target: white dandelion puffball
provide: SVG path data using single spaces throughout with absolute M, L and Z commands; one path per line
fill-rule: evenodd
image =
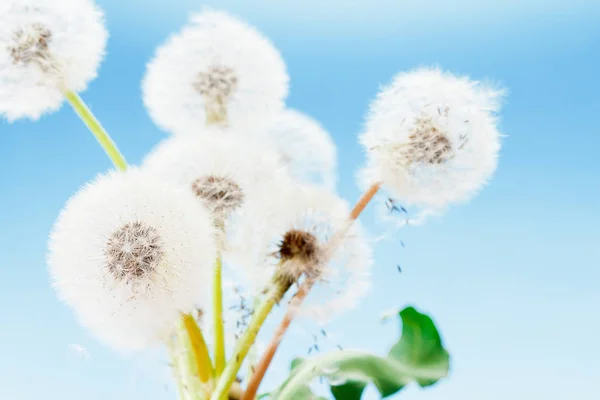
M 330 189 L 335 188 L 337 160 L 336 147 L 329 133 L 314 119 L 298 111 L 291 109 L 285 109 L 274 118 L 269 129 L 269 139 L 280 153 L 284 162 L 289 168 L 292 175 L 301 182 L 321 184 Z
M 96 77 L 99 65 L 104 56 L 108 34 L 105 28 L 103 12 L 90 0 L 3 0 L 0 6 L 0 114 L 10 121 L 22 118 L 38 119 L 43 113 L 55 111 L 60 107 L 64 99 L 63 90 L 82 91 L 86 89 L 88 82 Z
M 217 224 L 223 226 L 228 236 L 234 235 L 235 229 L 243 219 L 253 220 L 263 218 L 270 210 L 270 204 L 277 202 L 279 192 L 289 181 L 288 175 L 280 163 L 277 154 L 258 144 L 240 141 L 235 133 L 231 135 L 221 136 L 214 134 L 195 136 L 175 136 L 165 140 L 144 159 L 143 167 L 151 174 L 165 180 L 179 185 L 193 195 L 202 206 L 210 211 Z M 205 127 L 204 131 L 220 129 Z
M 146 75 L 142 83 L 144 102 L 152 119 L 159 127 L 173 134 L 188 133 L 195 134 L 198 129 L 210 122 L 226 124 L 230 126 L 247 126 L 261 123 L 282 109 L 288 90 L 288 77 L 285 64 L 276 48 L 254 28 L 224 13 L 215 11 L 204 11 L 192 17 L 190 23 L 158 49 L 153 60 L 148 64 Z
M 501 136 L 497 128 L 497 116 L 504 91 L 464 77 L 458 77 L 434 68 L 421 68 L 411 72 L 401 73 L 395 77 L 392 83 L 381 91 L 371 106 L 367 117 L 366 128 L 360 139 L 367 152 L 367 165 L 360 173 L 361 185 L 366 186 L 380 181 L 401 201 L 428 209 L 440 209 L 451 203 L 467 201 L 489 180 L 496 168 Z
M 190 193 L 137 169 L 131 169 L 126 172 L 113 172 L 102 176 L 86 186 L 69 201 L 57 220 L 50 238 L 48 262 L 51 276 L 60 298 L 73 308 L 82 323 L 107 344 L 118 350 L 140 350 L 166 338 L 175 326 L 181 314 L 193 311 L 198 306 L 203 306 L 210 297 L 210 287 L 212 268 L 216 255 L 213 226 L 208 213 L 200 207 Z
M 348 227 L 349 206 L 344 200 L 320 187 L 312 185 L 297 187 L 286 194 L 287 200 L 281 204 L 277 219 L 269 221 L 263 226 L 258 225 L 246 226 L 245 242 L 246 248 L 241 248 L 240 258 L 246 261 L 244 268 L 246 279 L 250 280 L 255 290 L 260 291 L 269 285 L 276 271 L 283 277 L 293 281 L 303 277 L 314 279 L 317 283 L 299 311 L 303 314 L 314 318 L 323 325 L 336 315 L 355 308 L 360 300 L 368 294 L 371 284 L 371 271 L 372 263 L 370 247 L 359 223 L 354 222 L 332 256 L 328 252 L 329 239 L 338 231 Z

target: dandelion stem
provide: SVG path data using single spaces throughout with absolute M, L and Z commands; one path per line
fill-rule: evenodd
M 229 389 L 234 382 L 237 374 L 250 348 L 254 342 L 258 334 L 268 315 L 276 304 L 282 299 L 289 286 L 278 284 L 272 287 L 264 300 L 254 313 L 247 329 L 238 341 L 234 350 L 233 356 L 227 364 L 210 399 L 211 400 L 221 400 L 226 399 Z
M 284 317 L 274 334 L 266 349 L 258 363 L 243 395 L 241 400 L 254 400 L 258 389 L 263 378 L 275 354 L 278 347 L 291 323 L 295 313 L 301 305 L 313 285 L 313 281 L 307 280 L 302 285 L 292 300 Z
M 125 159 L 111 138 L 81 98 L 76 92 L 68 90 L 63 91 L 65 97 L 81 119 L 96 138 L 116 168 L 123 171 L 128 167 Z
M 225 347 L 225 339 L 223 315 L 222 273 L 222 258 L 219 253 L 215 265 L 213 280 L 213 306 L 215 341 L 215 347 L 214 351 L 215 357 L 216 377 L 218 378 L 222 373 L 225 367 L 226 362 Z
M 372 199 L 379 190 L 382 184 L 378 182 L 371 185 L 355 205 L 353 209 L 350 214 L 350 218 L 352 221 L 356 220 Z
M 283 338 L 293 319 L 298 308 L 302 303 L 313 286 L 314 281 L 308 280 L 303 283 L 290 304 L 281 322 L 258 363 L 249 382 L 245 393 L 241 400 L 254 400 L 256 393 L 265 374 Z M 378 182 L 371 185 L 358 201 L 350 213 L 347 223 L 340 228 L 331 238 L 327 244 L 328 256 L 332 256 L 348 231 L 352 225 L 380 189 L 381 183 Z

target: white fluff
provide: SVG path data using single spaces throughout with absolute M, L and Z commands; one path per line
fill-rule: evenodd
M 51 276 L 60 298 L 73 308 L 81 322 L 107 344 L 119 350 L 136 350 L 145 348 L 165 338 L 177 322 L 181 312 L 190 312 L 198 306 L 205 307 L 210 296 L 211 271 L 216 255 L 214 231 L 208 212 L 199 207 L 193 196 L 175 186 L 163 182 L 152 175 L 133 169 L 126 172 L 113 172 L 102 176 L 86 186 L 69 201 L 56 222 L 50 240 L 48 262 Z M 151 227 L 160 239 L 158 248 L 161 254 L 153 270 L 141 277 L 116 279 L 109 267 L 110 259 L 106 252 L 110 238 L 125 224 L 137 223 Z M 121 251 L 139 255 L 135 249 L 145 237 L 128 239 Z
M 215 84 L 228 86 L 226 80 L 235 78 L 235 87 L 227 97 L 226 105 L 228 125 L 245 127 L 266 121 L 283 107 L 283 103 L 288 91 L 288 77 L 285 65 L 279 53 L 270 42 L 252 27 L 224 13 L 215 11 L 205 11 L 192 17 L 190 23 L 158 49 L 154 58 L 148 65 L 146 75 L 143 81 L 143 92 L 144 102 L 154 122 L 163 129 L 174 134 L 196 133 L 207 121 L 207 106 L 212 107 L 206 97 L 199 92 L 196 86 L 199 74 L 208 74 L 215 68 L 226 71 L 217 75 Z
M 198 203 L 210 210 L 217 222 L 224 221 L 227 236 L 232 236 L 242 220 L 252 221 L 263 218 L 269 214 L 273 203 L 281 201 L 280 191 L 289 181 L 288 175 L 280 163 L 277 154 L 258 144 L 240 141 L 238 134 L 227 128 L 227 135 L 221 128 L 202 128 L 206 134 L 195 136 L 177 136 L 164 140 L 144 160 L 143 167 L 153 175 L 178 185 L 196 196 Z M 223 199 L 215 202 L 197 196 L 195 182 L 211 177 L 235 184 L 235 191 L 223 184 L 218 190 Z M 235 203 L 236 207 L 223 213 L 222 207 L 218 205 L 226 201 L 225 207 Z M 238 202 L 237 196 L 241 196 Z
M 301 182 L 321 184 L 331 190 L 335 188 L 336 178 L 337 157 L 335 144 L 327 131 L 322 127 L 320 123 L 307 115 L 292 109 L 285 109 L 276 116 L 270 126 L 269 133 L 269 138 L 281 155 L 292 175 Z
M 280 209 L 271 211 L 278 217 L 266 221 L 261 225 L 245 226 L 240 236 L 239 259 L 247 262 L 240 263 L 246 280 L 254 291 L 260 291 L 268 285 L 276 270 L 278 261 L 273 255 L 286 232 L 294 229 L 308 232 L 315 236 L 320 247 L 324 249 L 333 234 L 348 225 L 349 207 L 347 202 L 330 192 L 317 186 L 307 186 L 295 187 L 286 193 L 287 200 L 280 204 Z M 371 249 L 358 221 L 352 225 L 331 259 L 319 267 L 321 274 L 316 285 L 299 312 L 304 315 L 315 319 L 322 324 L 327 323 L 332 317 L 356 307 L 359 301 L 367 295 L 371 286 L 371 270 L 372 264 Z
M 55 111 L 61 106 L 64 98 L 60 87 L 78 92 L 85 90 L 89 81 L 96 77 L 99 65 L 104 55 L 108 35 L 104 25 L 103 12 L 91 0 L 3 0 L 0 5 L 0 114 L 10 121 L 25 117 L 35 120 L 45 113 Z M 40 32 L 44 32 L 44 37 L 40 39 Z
M 501 135 L 498 131 L 496 114 L 499 109 L 503 91 L 464 77 L 458 77 L 434 68 L 423 68 L 397 75 L 391 84 L 382 90 L 371 106 L 367 119 L 365 132 L 359 138 L 367 152 L 367 165 L 359 173 L 360 184 L 364 187 L 376 182 L 382 182 L 401 202 L 431 210 L 441 209 L 451 203 L 468 201 L 489 180 L 496 168 Z

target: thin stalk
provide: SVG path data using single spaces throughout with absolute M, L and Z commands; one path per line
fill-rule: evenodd
M 127 166 L 127 162 L 111 138 L 81 98 L 77 93 L 69 90 L 64 90 L 63 92 L 65 97 L 77 114 L 93 134 L 112 162 L 116 168 L 122 171 L 126 170 Z
M 271 362 L 281 342 L 295 315 L 298 308 L 302 303 L 311 289 L 314 283 L 313 281 L 307 280 L 301 286 L 299 290 L 290 304 L 281 322 L 256 367 L 245 392 L 241 400 L 253 400 Z M 342 226 L 331 238 L 327 246 L 329 257 L 333 254 L 354 222 L 360 215 L 382 186 L 380 182 L 372 184 L 358 201 L 350 213 L 347 223 Z
M 266 298 L 254 313 L 247 329 L 238 341 L 234 350 L 234 356 L 229 360 L 217 385 L 211 396 L 210 400 L 221 400 L 226 399 L 230 388 L 234 382 L 243 362 L 267 317 L 273 308 L 283 297 L 289 286 L 286 285 L 276 284 L 270 290 Z
M 255 368 L 254 373 L 251 377 L 246 390 L 240 400 L 254 400 L 258 389 L 282 339 L 290 325 L 294 316 L 295 312 L 301 305 L 313 285 L 314 281 L 305 281 L 300 288 L 292 300 L 284 317 L 274 334 L 272 339 L 269 343 L 267 348 Z
M 220 254 L 218 254 L 215 266 L 213 280 L 213 308 L 215 340 L 215 346 L 214 350 L 215 360 L 216 378 L 220 377 L 225 367 L 226 362 L 225 345 L 225 338 L 223 314 L 222 272 L 222 258 Z
M 247 359 L 248 357 L 248 370 L 247 379 L 250 379 L 254 373 L 255 365 L 256 365 L 257 357 L 256 346 L 254 345 L 250 347 L 249 353 Z M 260 299 L 261 300 L 259 295 L 256 295 L 253 301 L 253 310 L 255 310 L 259 307 L 260 303 Z M 241 394 L 240 397 L 241 399 Z

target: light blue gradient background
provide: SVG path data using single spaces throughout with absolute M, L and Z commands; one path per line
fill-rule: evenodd
M 396 324 L 381 325 L 378 316 L 386 309 L 412 304 L 434 316 L 452 356 L 452 377 L 425 391 L 412 386 L 397 397 L 406 400 L 591 400 L 600 398 L 597 380 L 600 375 L 600 233 L 600 169 L 598 165 L 600 96 L 600 1 L 512 1 L 480 3 L 476 1 L 238 1 L 206 2 L 173 0 L 152 5 L 140 0 L 99 0 L 106 11 L 111 37 L 100 75 L 83 95 L 131 162 L 137 162 L 164 135 L 151 124 L 140 99 L 140 79 L 156 45 L 184 23 L 188 13 L 207 3 L 244 17 L 273 39 L 288 63 L 292 83 L 289 104 L 317 117 L 331 132 L 339 148 L 340 193 L 352 202 L 359 195 L 352 176 L 363 157 L 356 140 L 369 99 L 398 71 L 424 64 L 434 64 L 478 79 L 489 78 L 508 87 L 511 92 L 503 112 L 501 128 L 506 134 L 499 169 L 491 185 L 468 205 L 452 208 L 447 214 L 420 227 L 400 230 L 397 237 L 407 244 L 383 243 L 377 247 L 374 293 L 353 315 L 340 319 L 331 329 L 338 337 L 322 344 L 322 349 L 335 348 L 335 343 L 385 352 L 398 333 Z M 132 357 L 119 356 L 100 346 L 87 332 L 78 327 L 70 311 L 57 301 L 48 283 L 45 261 L 47 235 L 61 206 L 79 186 L 110 166 L 105 156 L 68 107 L 37 122 L 0 123 L 0 400 L 176 399 L 173 390 L 162 387 L 170 380 L 154 354 Z M 276 384 L 284 375 L 293 354 L 305 355 L 310 343 L 287 341 L 278 356 L 267 383 Z M 71 343 L 83 344 L 92 356 L 84 361 L 68 348 Z M 371 207 L 363 219 L 375 234 L 380 230 Z M 396 263 L 403 265 L 403 274 L 396 272 Z

